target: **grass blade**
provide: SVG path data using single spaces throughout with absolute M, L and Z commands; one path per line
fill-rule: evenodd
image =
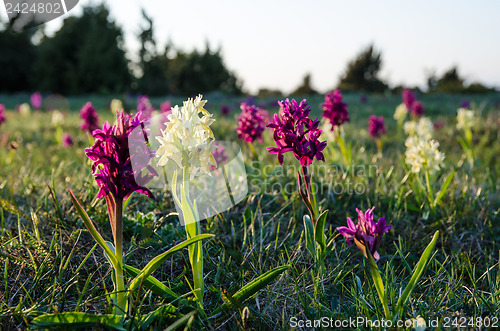
M 167 328 L 166 327 L 165 331 L 169 331 L 176 330 L 182 325 L 189 321 L 197 312 L 196 310 L 195 310 L 188 313 L 179 319 Z
M 38 327 L 52 327 L 56 326 L 58 327 L 67 326 L 72 328 L 81 327 L 91 327 L 97 324 L 103 324 L 110 328 L 117 330 L 125 330 L 122 325 L 122 317 L 117 315 L 97 315 L 78 312 L 66 312 L 68 313 L 50 314 L 41 315 L 35 318 L 32 323 Z
M 370 271 L 376 289 L 383 306 L 386 319 L 390 319 L 390 313 L 388 305 L 387 296 L 385 292 L 384 285 L 377 265 L 369 249 L 366 249 L 366 253 L 367 253 Z
M 164 284 L 156 278 L 150 275 L 148 277 L 144 278 L 142 282 L 142 286 L 150 290 L 157 295 L 164 297 L 172 297 L 176 299 L 180 297 L 180 295 L 176 293 L 169 288 Z M 124 265 L 124 269 L 127 274 L 132 277 L 137 277 L 141 272 L 141 270 L 128 265 Z
M 107 254 L 111 261 L 116 268 L 117 262 L 116 257 L 114 253 L 106 243 L 93 224 L 88 215 L 79 202 L 71 190 L 68 190 L 71 199 L 77 211 L 82 218 L 86 226 L 93 237 L 96 241 Z
M 436 197 L 433 204 L 435 207 L 438 204 L 445 194 L 449 185 L 454 177 L 456 170 L 453 170 L 448 176 L 443 184 L 442 188 L 441 188 Z
M 261 275 L 249 283 L 244 286 L 231 297 L 241 303 L 245 301 L 266 286 L 278 276 L 290 267 L 289 265 L 284 265 L 271 270 Z M 223 310 L 228 310 L 232 305 L 225 303 L 218 308 L 214 311 L 215 315 Z
M 165 252 L 159 255 L 150 261 L 131 282 L 129 287 L 130 291 L 135 290 L 143 281 L 146 278 L 155 270 L 166 260 L 175 253 L 187 247 L 192 244 L 204 239 L 209 238 L 215 236 L 212 234 L 202 234 L 187 240 L 177 245 Z
M 394 313 L 394 318 L 397 318 L 402 311 L 404 305 L 408 299 L 421 276 L 424 270 L 426 264 L 431 257 L 439 235 L 439 231 L 436 231 L 431 241 L 424 251 L 416 267 L 410 280 L 403 293 L 399 299 L 396 306 Z

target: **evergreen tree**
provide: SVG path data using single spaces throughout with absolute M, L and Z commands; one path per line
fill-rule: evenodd
M 464 79 L 459 76 L 457 67 L 455 66 L 450 69 L 443 74 L 441 78 L 436 81 L 435 90 L 436 92 L 453 93 L 459 93 L 463 92 L 464 88 Z
M 52 38 L 44 38 L 39 47 L 39 60 L 37 64 L 36 73 L 39 89 L 46 91 L 68 94 L 97 93 L 105 94 L 113 92 L 120 92 L 128 89 L 131 81 L 131 76 L 128 69 L 128 64 L 123 48 L 122 30 L 109 18 L 109 10 L 103 5 L 95 7 L 84 7 L 82 15 L 78 17 L 74 16 L 65 19 L 61 28 Z
M 167 45 L 163 53 L 158 53 L 156 42 L 154 38 L 154 25 L 152 17 L 148 16 L 146 12 L 142 9 L 142 16 L 146 23 L 145 27 L 143 27 L 139 35 L 139 39 L 141 43 L 141 47 L 139 53 L 139 67 L 141 72 L 141 76 L 138 80 L 138 86 L 139 92 L 154 95 L 164 95 L 170 92 L 168 80 L 169 59 L 168 54 L 170 50 L 170 44 Z
M 207 42 L 205 52 L 201 53 L 196 50 L 189 54 L 180 53 L 181 59 L 177 60 L 175 65 L 179 65 L 183 68 L 179 70 L 176 87 L 179 93 L 191 95 L 199 93 L 205 93 L 215 91 L 219 91 L 231 94 L 241 94 L 241 85 L 238 81 L 235 75 L 226 68 L 220 53 L 220 49 L 215 52 L 211 51 Z
M 0 29 L 0 91 L 5 92 L 30 91 L 32 86 L 33 79 L 32 75 L 33 71 L 33 64 L 36 58 L 36 50 L 31 41 L 32 36 L 35 30 L 28 30 L 20 32 L 15 32 L 10 26 L 5 26 Z
M 315 95 L 319 93 L 311 87 L 311 75 L 312 74 L 308 73 L 304 76 L 302 84 L 295 90 L 290 94 L 294 95 Z
M 349 63 L 345 73 L 341 79 L 338 88 L 342 90 L 351 91 L 376 92 L 382 92 L 387 88 L 387 84 L 380 79 L 378 77 L 382 62 L 381 57 L 381 53 L 375 51 L 373 45 L 371 45 L 364 50 L 353 60 Z

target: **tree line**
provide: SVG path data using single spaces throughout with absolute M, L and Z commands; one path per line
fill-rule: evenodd
M 220 49 L 211 49 L 208 42 L 204 50 L 188 52 L 175 48 L 170 42 L 163 51 L 158 51 L 154 36 L 154 24 L 152 18 L 142 11 L 144 25 L 137 36 L 141 45 L 138 62 L 129 60 L 125 51 L 122 29 L 111 19 L 108 8 L 103 4 L 93 7 L 84 7 L 82 15 L 69 17 L 64 20 L 61 28 L 52 36 L 47 36 L 42 27 L 16 32 L 6 24 L 0 25 L 0 92 L 26 92 L 35 90 L 72 95 L 96 93 L 103 94 L 131 92 L 138 92 L 153 95 L 180 94 L 189 95 L 202 92 L 220 91 L 231 94 L 242 94 L 242 85 L 234 73 L 225 66 Z
M 46 36 L 43 26 L 15 33 L 7 24 L 0 23 L 0 92 L 26 92 L 35 90 L 68 95 L 89 94 L 93 93 L 104 94 L 132 92 L 154 95 L 190 95 L 218 91 L 229 94 L 242 94 L 242 83 L 233 72 L 226 67 L 221 54 L 221 49 L 212 49 L 207 42 L 204 50 L 195 50 L 188 52 L 177 48 L 170 42 L 160 51 L 155 40 L 153 19 L 142 10 L 143 23 L 137 36 L 140 43 L 137 60 L 133 61 L 127 58 L 124 45 L 122 29 L 111 19 L 108 8 L 103 4 L 93 7 L 84 7 L 81 15 L 68 17 L 64 20 L 61 28 L 52 36 Z M 337 86 L 340 90 L 373 93 L 398 92 L 404 87 L 400 86 L 391 87 L 379 76 L 382 65 L 382 53 L 370 45 L 358 54 L 347 66 Z M 486 93 L 494 90 L 479 83 L 466 84 L 455 66 L 439 77 L 432 73 L 427 77 L 427 92 L 448 93 Z M 306 74 L 302 82 L 291 94 L 296 95 L 309 95 L 318 93 L 311 85 L 311 74 Z M 283 95 L 282 91 L 262 88 L 259 92 L 259 96 L 274 96 Z

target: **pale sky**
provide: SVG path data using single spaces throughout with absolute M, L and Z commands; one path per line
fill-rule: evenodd
M 440 74 L 454 65 L 458 65 L 460 74 L 469 81 L 479 81 L 489 85 L 500 86 L 500 1 L 400 1 L 393 0 L 387 1 L 332 1 L 256 0 L 252 1 L 192 0 L 106 0 L 112 16 L 125 32 L 127 50 L 134 51 L 138 49 L 137 35 L 140 29 L 142 7 L 154 20 L 156 38 L 162 49 L 168 39 L 172 40 L 173 44 L 187 51 L 197 48 L 203 51 L 206 39 L 214 48 L 222 45 L 222 53 L 227 66 L 244 82 L 244 87 L 251 92 L 256 92 L 259 87 L 278 88 L 286 93 L 298 86 L 307 72 L 311 73 L 313 87 L 323 92 L 334 87 L 349 61 L 363 48 L 372 43 L 382 52 L 383 62 L 382 77 L 392 85 L 402 83 L 425 87 L 427 71 L 434 70 Z M 62 17 L 48 24 L 48 30 L 53 31 L 61 27 Z M 72 12 L 78 13 L 78 7 L 93 0 L 83 0 Z

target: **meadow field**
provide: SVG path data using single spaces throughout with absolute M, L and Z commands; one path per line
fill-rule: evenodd
M 109 106 L 112 97 L 92 96 L 58 100 L 62 117 L 54 119 L 54 110 L 17 111 L 16 105 L 29 101 L 29 95 L 0 95 L 0 103 L 5 105 L 6 120 L 0 126 L 0 330 L 55 327 L 70 329 L 77 326 L 99 329 L 246 329 L 250 330 L 329 329 L 338 321 L 360 318 L 365 319 L 361 324 L 341 325 L 346 329 L 384 329 L 370 322 L 391 318 L 404 321 L 425 321 L 427 329 L 490 329 L 500 325 L 500 179 L 500 96 L 496 94 L 476 96 L 434 94 L 418 96 L 434 126 L 431 133 L 445 157 L 438 170 L 428 179 L 412 171 L 405 157 L 407 134 L 392 116 L 401 102 L 401 96 L 346 94 L 343 100 L 348 105 L 349 121 L 343 124 L 343 142 L 352 148 L 350 160 L 345 159 L 335 138 L 323 132 L 320 140 L 327 140 L 323 162 L 316 159 L 310 168 L 317 189 L 316 204 L 319 212 L 327 210 L 321 258 L 310 253 L 303 218 L 309 211 L 301 200 L 297 185 L 297 170 L 301 166 L 291 153 L 285 153 L 283 165 L 265 148 L 275 146 L 272 129 L 262 131 L 262 141 L 247 142 L 239 139 L 235 129 L 243 97 L 227 97 L 219 94 L 205 95 L 206 107 L 216 121 L 211 126 L 215 139 L 236 142 L 241 145 L 247 174 L 249 193 L 235 207 L 200 222 L 201 233 L 214 235 L 202 241 L 202 275 L 205 291 L 201 301 L 193 287 L 192 262 L 187 248 L 180 249 L 162 261 L 147 282 L 131 291 L 127 310 L 115 320 L 113 292 L 114 269 L 86 226 L 68 191 L 72 191 L 106 241 L 113 239 L 105 200 L 96 198 L 99 190 L 92 174 L 91 163 L 84 150 L 93 144 L 94 138 L 80 128 L 80 110 L 87 101 L 92 102 L 99 116 L 99 128 L 105 120 L 113 124 L 116 119 Z M 171 192 L 152 189 L 155 200 L 135 192 L 127 202 L 123 215 L 123 264 L 142 270 L 153 258 L 186 240 L 186 228 L 180 224 Z M 388 311 L 380 298 L 380 284 L 373 280 L 372 251 L 367 258 L 356 245 L 350 245 L 336 228 L 346 226 L 346 218 L 357 219 L 356 208 L 364 211 L 373 207 L 376 221 L 383 216 L 391 227 L 381 238 L 376 265 L 385 289 Z M 466 98 L 474 112 L 470 149 L 465 148 L 464 132 L 457 127 L 457 110 Z M 420 258 L 436 232 L 437 238 L 425 264 L 406 301 L 397 309 L 397 303 L 409 283 Z M 378 147 L 367 128 L 369 115 L 383 116 L 386 130 Z M 310 118 L 322 118 L 323 94 L 306 98 L 311 109 Z M 280 109 L 275 99 L 246 100 L 266 109 L 271 118 Z M 126 112 L 136 113 L 136 98 L 114 96 L 122 100 Z M 151 98 L 155 110 L 165 99 L 181 107 L 184 98 Z M 65 132 L 71 136 L 72 144 L 62 144 Z M 231 111 L 226 115 L 221 113 L 221 105 L 227 105 Z M 414 324 L 403 324 L 398 329 L 414 329 Z M 125 273 L 125 284 L 135 276 Z

